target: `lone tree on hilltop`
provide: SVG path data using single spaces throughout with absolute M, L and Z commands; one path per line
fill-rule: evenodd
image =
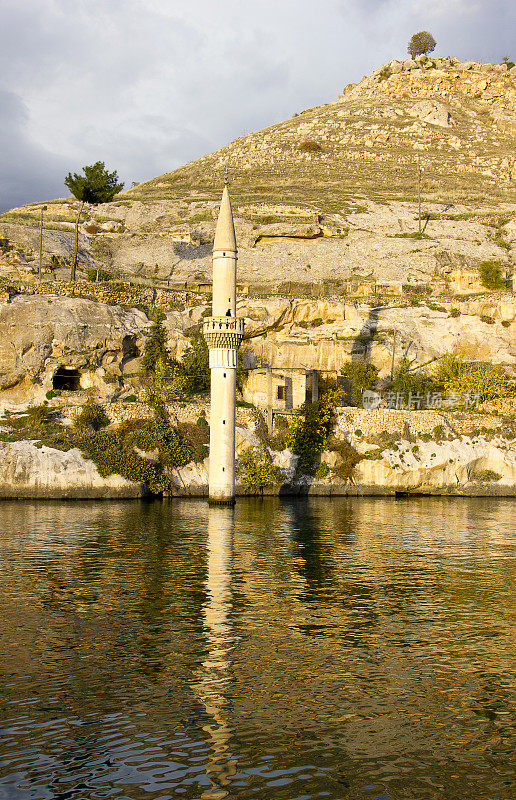
M 110 173 L 106 170 L 104 162 L 99 161 L 92 165 L 83 167 L 84 175 L 69 173 L 64 182 L 71 192 L 81 203 L 76 220 L 74 250 L 71 267 L 70 281 L 75 281 L 78 249 L 78 231 L 81 214 L 85 203 L 96 205 L 110 202 L 117 193 L 122 190 L 124 184 L 118 182 L 119 178 L 116 171 Z
M 414 34 L 411 38 L 407 48 L 409 54 L 414 58 L 419 55 L 423 55 L 433 51 L 436 46 L 436 42 L 432 35 L 427 31 L 421 31 Z

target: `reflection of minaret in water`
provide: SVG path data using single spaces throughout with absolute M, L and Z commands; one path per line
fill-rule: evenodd
M 230 681 L 231 651 L 234 645 L 233 627 L 231 620 L 232 600 L 231 583 L 234 525 L 233 508 L 210 507 L 208 521 L 208 572 L 206 584 L 207 597 L 203 610 L 204 617 L 203 624 L 209 653 L 202 665 L 200 680 L 195 687 L 202 704 L 211 721 L 203 726 L 211 753 L 205 769 L 211 785 L 200 797 L 212 800 L 227 797 L 229 793 L 230 777 L 236 773 L 236 761 L 232 759 L 229 750 L 231 731 L 226 720 L 228 703 L 225 691 Z
M 236 373 L 238 362 L 238 350 L 244 334 L 244 320 L 236 318 L 236 275 L 237 249 L 233 218 L 227 182 L 223 192 L 216 229 L 213 252 L 213 285 L 212 316 L 203 323 L 203 334 L 209 349 L 209 362 L 211 377 L 210 434 L 209 478 L 209 503 L 228 504 L 234 503 L 235 493 L 235 419 L 236 397 Z

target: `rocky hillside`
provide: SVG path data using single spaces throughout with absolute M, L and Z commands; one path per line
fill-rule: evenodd
M 349 281 L 366 280 L 359 293 L 367 294 L 367 281 L 380 292 L 398 292 L 404 283 L 431 285 L 433 292 L 469 293 L 483 289 L 474 274 L 484 261 L 496 261 L 509 279 L 516 259 L 516 67 L 420 57 L 415 61 L 393 61 L 356 84 L 348 85 L 334 102 L 300 112 L 293 118 L 238 139 L 218 151 L 120 194 L 114 202 L 90 210 L 81 228 L 81 269 L 100 267 L 122 277 L 194 286 L 207 280 L 211 272 L 210 253 L 224 170 L 228 164 L 240 251 L 239 279 L 253 287 L 295 295 L 354 293 Z M 0 215 L 0 236 L 18 248 L 3 255 L 2 263 L 28 278 L 39 253 L 39 221 L 43 204 L 33 204 Z M 77 204 L 71 200 L 48 201 L 44 210 L 44 265 L 63 277 L 72 251 L 72 233 Z M 422 232 L 418 222 L 418 161 L 421 167 Z

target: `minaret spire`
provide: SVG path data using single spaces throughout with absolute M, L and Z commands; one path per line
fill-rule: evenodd
M 232 208 L 229 194 L 228 183 L 225 183 L 222 196 L 218 219 L 216 228 L 213 251 L 214 255 L 216 251 L 220 251 L 229 250 L 235 253 L 237 250 Z
M 211 380 L 209 501 L 213 503 L 233 503 L 235 496 L 235 432 L 236 398 L 236 371 L 238 363 L 238 350 L 244 334 L 244 320 L 236 318 L 236 278 L 237 246 L 226 172 L 226 181 L 224 186 L 216 229 L 213 251 L 213 286 L 212 317 L 207 319 L 203 326 L 203 333 L 209 349 Z

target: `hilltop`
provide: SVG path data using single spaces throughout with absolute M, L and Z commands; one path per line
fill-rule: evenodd
M 474 273 L 484 261 L 496 261 L 508 278 L 512 272 L 516 250 L 516 67 L 458 61 L 453 59 L 419 57 L 415 60 L 393 61 L 346 88 L 334 102 L 300 112 L 288 120 L 239 138 L 212 154 L 121 193 L 112 203 L 92 209 L 81 229 L 81 266 L 107 269 L 115 275 L 191 285 L 209 280 L 211 244 L 225 167 L 229 166 L 240 254 L 239 277 L 244 282 L 269 292 L 288 285 L 294 294 L 313 293 L 313 285 L 331 281 L 333 293 L 349 292 L 349 281 L 365 280 L 398 292 L 404 283 L 428 285 L 439 294 L 451 280 L 457 291 L 482 290 Z M 46 263 L 52 254 L 68 260 L 71 252 L 71 232 L 77 205 L 72 199 L 48 202 L 44 215 Z M 0 216 L 0 234 L 28 250 L 37 250 L 39 217 L 42 204 L 31 204 Z M 422 234 L 418 222 L 418 163 L 421 168 Z M 25 255 L 20 251 L 17 266 L 22 270 Z

